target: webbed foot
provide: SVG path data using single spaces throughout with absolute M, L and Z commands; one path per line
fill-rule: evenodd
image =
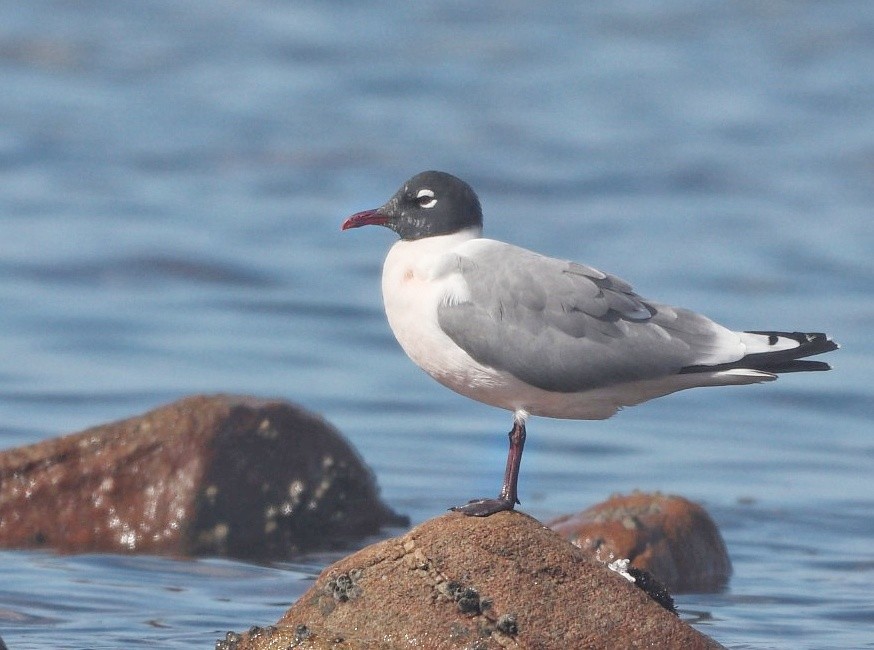
M 515 503 L 509 499 L 495 498 L 490 499 L 481 499 L 473 500 L 463 505 L 451 508 L 451 510 L 469 516 L 486 517 L 501 511 L 510 511 L 514 509 Z

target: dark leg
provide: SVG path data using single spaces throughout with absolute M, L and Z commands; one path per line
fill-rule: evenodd
M 525 421 L 516 418 L 513 428 L 509 434 L 509 448 L 503 484 L 498 498 L 473 500 L 464 505 L 451 508 L 453 510 L 469 516 L 475 516 L 484 517 L 502 511 L 513 510 L 515 506 L 519 502 L 517 492 L 518 477 L 526 435 Z

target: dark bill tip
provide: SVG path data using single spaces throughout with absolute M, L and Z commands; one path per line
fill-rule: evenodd
M 373 209 L 355 213 L 344 221 L 340 229 L 344 231 L 348 229 L 355 228 L 367 225 L 384 225 L 388 222 L 388 217 L 377 209 Z

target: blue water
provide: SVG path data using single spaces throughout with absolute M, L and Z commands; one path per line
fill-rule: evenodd
M 524 509 L 543 520 L 636 488 L 677 493 L 705 504 L 722 529 L 736 572 L 726 593 L 678 597 L 683 617 L 730 648 L 874 648 L 874 343 L 874 3 L 622 1 L 614 3 L 400 2 L 136 2 L 31 0 L 0 4 L 0 442 L 13 447 L 131 415 L 190 393 L 219 391 L 285 397 L 323 414 L 346 434 L 375 470 L 388 503 L 420 522 L 459 502 L 498 490 L 510 414 L 459 398 L 425 376 L 398 350 L 382 315 L 378 272 L 393 235 L 379 228 L 339 233 L 344 216 L 382 203 L 406 177 L 426 168 L 446 169 L 466 179 L 481 193 L 488 235 L 607 269 L 632 281 L 643 295 L 699 310 L 735 328 L 826 330 L 843 344 L 830 373 L 788 376 L 773 385 L 687 392 L 625 411 L 608 422 L 531 421 L 520 489 Z M 0 634 L 10 648 L 207 648 L 227 630 L 274 623 L 330 557 L 266 567 L 226 561 L 8 552 L 0 552 Z

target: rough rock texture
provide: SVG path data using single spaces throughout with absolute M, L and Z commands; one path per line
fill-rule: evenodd
M 529 516 L 518 512 L 502 512 L 486 518 L 466 517 L 455 512 L 427 521 L 401 537 L 374 544 L 326 568 L 313 586 L 273 627 L 255 628 L 244 634 L 230 633 L 216 644 L 217 650 L 258 650 L 286 648 L 376 648 L 479 649 L 517 648 L 540 649 L 626 648 L 700 649 L 721 647 L 649 598 L 643 591 Z
M 195 396 L 164 406 L 143 415 L 30 446 L 0 452 L 0 547 L 50 547 L 69 552 L 96 551 L 226 555 L 250 558 L 286 558 L 301 550 L 336 548 L 353 539 L 377 532 L 381 525 L 406 523 L 379 500 L 374 478 L 357 454 L 336 430 L 319 417 L 286 402 L 231 396 Z
M 723 541 L 715 524 L 702 507 L 681 497 L 635 492 L 624 496 L 617 495 L 580 513 L 559 518 L 548 525 L 600 561 L 607 562 L 622 558 L 628 558 L 633 566 L 648 571 L 673 592 L 705 592 L 718 591 L 725 587 L 731 574 L 731 564 Z

